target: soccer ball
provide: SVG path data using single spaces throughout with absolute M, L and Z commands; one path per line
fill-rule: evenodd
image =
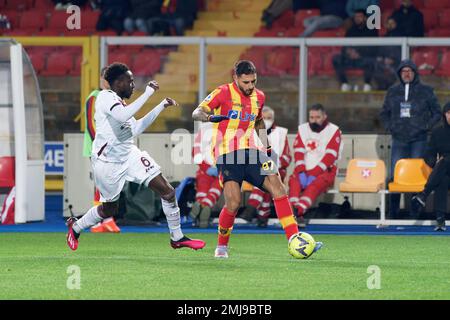
M 312 254 L 315 247 L 316 243 L 314 239 L 310 234 L 303 232 L 299 232 L 293 235 L 292 235 L 288 242 L 288 251 L 294 258 L 299 259 L 306 259 Z

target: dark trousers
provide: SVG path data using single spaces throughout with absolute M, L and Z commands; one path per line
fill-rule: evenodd
M 425 196 L 427 196 L 434 191 L 434 210 L 436 214 L 436 219 L 439 224 L 443 224 L 445 222 L 445 218 L 447 210 L 447 199 L 450 180 L 450 159 L 442 159 L 436 163 L 429 177 L 425 186 L 424 191 Z
M 391 168 L 390 179 L 393 180 L 395 165 L 398 160 L 405 158 L 423 158 L 425 154 L 427 144 L 427 140 L 421 140 L 410 142 L 409 143 L 405 142 L 399 141 L 393 138 L 392 144 L 391 155 Z M 390 195 L 389 213 L 391 218 L 398 218 L 399 214 L 400 202 L 400 198 L 401 194 L 396 194 L 394 193 Z
M 373 58 L 367 57 L 362 57 L 358 59 L 349 59 L 347 56 L 340 54 L 333 56 L 333 64 L 338 80 L 342 83 L 348 83 L 348 79 L 346 75 L 346 69 L 362 69 L 364 73 L 364 82 L 370 84 L 374 72 L 375 62 Z

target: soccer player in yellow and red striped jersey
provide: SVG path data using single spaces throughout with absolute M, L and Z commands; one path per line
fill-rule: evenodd
M 288 239 L 299 231 L 285 188 L 280 178 L 275 162 L 270 157 L 271 149 L 267 142 L 266 130 L 261 111 L 265 102 L 264 93 L 256 88 L 257 75 L 255 66 L 251 61 L 241 60 L 235 64 L 232 83 L 222 85 L 215 89 L 193 112 L 193 120 L 213 123 L 212 147 L 218 169 L 222 179 L 225 204 L 219 216 L 218 243 L 215 253 L 216 258 L 228 258 L 228 244 L 235 218 L 241 202 L 241 185 L 244 180 L 259 188 L 268 191 L 273 198 L 277 215 Z M 260 139 L 256 139 L 254 133 L 255 129 Z

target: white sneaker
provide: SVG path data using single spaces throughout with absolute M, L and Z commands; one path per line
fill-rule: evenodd
M 223 246 L 219 245 L 221 246 L 217 246 L 215 250 L 215 258 L 228 258 L 228 248 L 227 246 Z
M 372 90 L 372 88 L 370 84 L 366 83 L 365 83 L 363 88 L 363 92 L 368 92 Z
M 341 91 L 346 92 L 350 91 L 351 90 L 351 86 L 347 83 L 342 83 L 341 87 Z

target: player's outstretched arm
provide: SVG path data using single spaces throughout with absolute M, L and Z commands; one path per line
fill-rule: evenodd
M 128 120 L 133 117 L 135 113 L 139 111 L 148 99 L 152 96 L 155 91 L 159 89 L 159 84 L 155 81 L 150 81 L 145 88 L 145 92 L 132 103 L 126 106 L 126 107 L 119 103 L 116 104 L 111 107 L 110 112 L 111 116 L 115 119 L 120 122 L 124 122 Z
M 194 121 L 211 122 L 215 123 L 220 122 L 224 120 L 229 120 L 229 117 L 221 115 L 210 115 L 206 110 L 206 109 L 201 106 L 198 106 L 194 111 L 192 115 Z
M 133 128 L 133 136 L 139 135 L 140 134 L 144 132 L 156 119 L 161 112 L 166 108 L 172 106 L 178 106 L 178 103 L 174 100 L 170 98 L 165 98 L 164 100 L 149 112 L 143 117 L 141 119 L 137 120 Z

